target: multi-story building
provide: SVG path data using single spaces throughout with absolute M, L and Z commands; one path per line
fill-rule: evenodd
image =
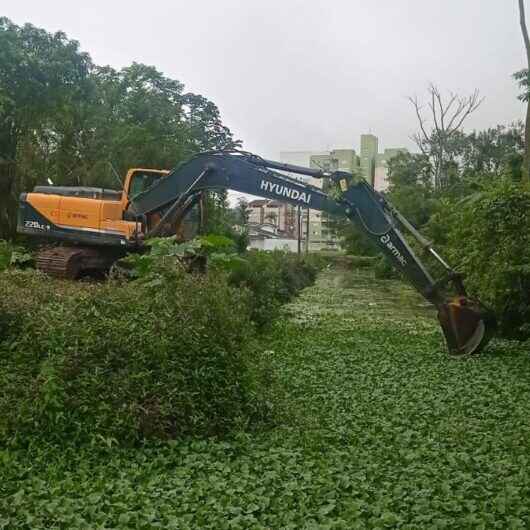
M 389 188 L 388 173 L 388 163 L 391 159 L 401 152 L 405 153 L 409 151 L 405 148 L 386 148 L 382 154 L 377 154 L 375 162 L 375 167 L 373 185 L 377 191 L 385 191 Z
M 372 134 L 362 134 L 360 140 L 360 156 L 352 149 L 336 149 L 328 151 L 285 151 L 280 153 L 280 160 L 286 163 L 329 171 L 340 170 L 358 174 L 363 177 L 379 191 L 385 191 L 388 187 L 388 161 L 399 152 L 407 152 L 405 148 L 386 148 L 383 153 L 378 153 L 378 138 Z M 309 242 L 309 250 L 317 250 L 338 247 L 338 240 L 331 227 L 331 220 L 326 213 L 313 210 L 302 210 L 301 215 L 302 221 L 299 227 L 298 218 L 298 211 L 296 207 L 274 200 L 254 200 L 249 203 L 249 222 L 255 225 L 262 225 L 274 230 L 278 237 L 293 238 L 298 238 L 299 230 L 302 239 Z M 325 180 L 289 173 L 291 177 L 325 190 L 328 184 Z
M 311 250 L 324 249 L 334 249 L 338 247 L 338 241 L 336 235 L 331 227 L 332 221 L 327 213 L 314 210 L 309 210 L 309 245 Z M 324 154 L 314 155 L 310 157 L 310 167 L 327 171 L 341 170 L 356 173 L 359 167 L 359 158 L 354 149 L 336 149 Z M 325 179 L 319 179 L 313 178 L 309 180 L 311 184 L 322 189 L 326 190 L 328 183 Z
M 248 209 L 249 217 L 248 219 L 249 225 L 265 227 L 272 229 L 274 233 L 282 237 L 289 238 L 298 238 L 298 233 L 297 212 L 294 206 L 274 200 L 259 199 L 248 202 Z
M 372 185 L 374 181 L 375 167 L 375 162 L 378 151 L 378 138 L 371 134 L 363 134 L 361 137 L 361 147 L 360 164 L 362 176 Z
M 359 167 L 359 159 L 354 149 L 337 149 L 332 151 L 322 152 L 299 151 L 293 152 L 282 152 L 280 156 L 282 162 L 328 171 L 333 171 L 339 169 L 350 172 Z M 314 210 L 306 210 L 302 213 L 301 236 L 309 245 L 309 250 L 334 249 L 338 248 L 338 239 L 330 227 L 330 219 L 326 213 Z M 302 176 L 301 180 L 320 189 L 325 189 L 328 183 L 322 179 Z M 291 174 L 290 176 L 300 179 L 299 175 Z

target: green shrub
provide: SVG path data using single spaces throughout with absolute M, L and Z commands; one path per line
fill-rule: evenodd
M 157 278 L 163 282 L 142 281 L 71 286 L 62 282 L 53 282 L 40 273 L 12 271 L 0 274 L 0 322 L 2 326 L 0 380 L 0 439 L 23 438 L 30 434 L 39 434 L 55 440 L 100 438 L 132 443 L 147 437 L 166 438 L 189 434 L 220 434 L 264 412 L 257 398 L 257 359 L 251 353 L 253 327 L 249 317 L 249 292 L 229 286 L 223 277 L 216 274 L 196 276 L 187 274 L 168 266 Z
M 399 278 L 399 274 L 395 268 L 391 264 L 388 259 L 383 256 L 379 256 L 375 261 L 373 265 L 374 274 L 375 278 L 380 279 L 395 279 Z
M 341 224 L 340 234 L 341 236 L 341 248 L 343 248 L 347 254 L 358 256 L 373 256 L 377 255 L 377 250 L 368 237 L 358 226 L 353 224 L 349 221 L 344 220 Z
M 4 240 L 0 240 L 0 271 L 4 270 L 11 266 L 15 266 L 23 268 L 33 263 L 33 255 L 22 247 L 14 245 Z
M 451 263 L 464 273 L 466 285 L 470 293 L 477 296 L 496 313 L 501 334 L 509 337 L 523 339 L 530 337 L 530 191 L 508 181 L 502 181 L 487 191 L 476 195 L 454 206 L 446 220 L 447 232 L 446 252 Z
M 128 275 L 133 278 L 144 279 L 156 279 L 160 269 L 170 266 L 190 269 L 189 263 L 198 258 L 208 258 L 208 269 L 226 274 L 230 285 L 250 289 L 250 318 L 260 326 L 264 326 L 273 320 L 280 305 L 287 302 L 300 290 L 314 282 L 317 272 L 326 262 L 325 258 L 314 255 L 305 255 L 301 257 L 293 253 L 278 251 L 273 252 L 253 250 L 241 255 L 236 253 L 234 242 L 225 236 L 207 235 L 178 245 L 174 238 L 158 238 L 150 241 L 151 252 L 142 255 L 132 254 L 119 263 L 128 267 Z
M 280 305 L 289 301 L 300 290 L 314 282 L 317 273 L 322 261 L 315 257 L 302 258 L 294 254 L 278 251 L 268 252 L 253 250 L 244 255 L 245 265 L 237 267 L 229 273 L 229 281 L 231 285 L 247 288 L 251 293 L 251 319 L 260 326 L 265 326 L 273 320 Z
M 137 255 L 129 260 L 135 280 L 88 284 L 55 281 L 36 271 L 7 271 L 0 274 L 0 356 L 0 442 L 38 434 L 54 441 L 102 438 L 109 442 L 134 443 L 146 438 L 170 438 L 185 435 L 212 435 L 225 433 L 236 426 L 246 425 L 268 413 L 262 381 L 265 373 L 259 356 L 251 353 L 255 338 L 254 323 L 262 326 L 275 319 L 280 304 L 287 302 L 300 290 L 314 281 L 320 262 L 317 258 L 300 259 L 295 255 L 279 252 L 250 252 L 243 257 L 230 253 L 212 252 L 208 274 L 187 274 L 180 260 L 204 247 L 229 250 L 224 240 L 178 245 L 168 240 L 155 242 L 151 254 Z

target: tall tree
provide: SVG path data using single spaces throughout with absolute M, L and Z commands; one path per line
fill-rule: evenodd
M 76 185 L 118 186 L 111 164 L 122 174 L 131 166 L 171 168 L 198 151 L 208 149 L 232 149 L 241 145 L 222 122 L 219 111 L 215 104 L 202 96 L 185 92 L 183 83 L 165 76 L 154 67 L 135 63 L 118 71 L 108 67 L 98 67 L 93 64 L 88 54 L 80 52 L 77 41 L 69 40 L 62 31 L 52 34 L 28 24 L 19 27 L 5 18 L 0 18 L 0 239 L 13 236 L 16 226 L 16 212 L 19 193 L 32 189 L 35 184 L 45 184 L 50 178 L 55 184 Z M 212 198 L 211 203 L 221 212 L 225 210 L 226 193 Z
M 389 187 L 387 191 L 387 196 L 392 203 L 412 224 L 418 228 L 422 227 L 428 220 L 432 212 L 433 202 L 432 167 L 427 156 L 422 154 L 400 153 L 388 161 L 388 171 Z
M 432 122 L 426 118 L 423 111 L 424 106 L 416 96 L 408 98 L 413 105 L 420 127 L 419 132 L 413 135 L 413 139 L 424 156 L 428 157 L 432 163 L 434 175 L 434 185 L 437 189 L 445 187 L 451 182 L 449 178 L 451 170 L 454 165 L 456 153 L 461 135 L 461 130 L 466 119 L 479 107 L 483 100 L 480 96 L 479 91 L 475 90 L 470 96 L 463 96 L 451 92 L 448 98 L 444 98 L 439 90 L 435 85 L 431 84 L 428 89 L 429 99 L 427 106 Z
M 28 24 L 18 27 L 6 18 L 0 18 L 0 157 L 9 169 L 0 171 L 0 177 L 3 181 L 2 188 L 8 192 L 0 194 L 0 238 L 14 234 L 17 200 L 20 191 L 30 189 L 40 178 L 44 183 L 49 175 L 49 163 L 53 154 L 61 149 L 75 151 L 75 125 L 78 120 L 74 115 L 81 102 L 87 99 L 90 91 L 90 73 L 92 65 L 89 55 L 79 52 L 78 42 L 70 40 L 61 32 L 52 34 Z
M 460 158 L 460 171 L 465 178 L 497 178 L 502 175 L 509 175 L 515 180 L 520 180 L 521 176 L 522 154 L 524 150 L 524 125 L 521 121 L 507 127 L 499 125 L 496 127 L 481 131 L 474 131 L 463 138 L 462 150 Z
M 520 84 L 525 85 L 526 91 L 522 98 L 527 104 L 525 124 L 525 145 L 523 167 L 522 174 L 525 181 L 530 183 L 530 103 L 528 95 L 528 90 L 530 87 L 529 77 L 530 73 L 530 40 L 526 23 L 524 0 L 518 0 L 519 9 L 520 25 L 526 53 L 527 63 L 526 71 L 519 72 L 516 76 L 519 75 L 519 80 L 521 81 L 526 80 Z

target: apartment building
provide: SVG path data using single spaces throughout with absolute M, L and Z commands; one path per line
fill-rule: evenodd
M 373 183 L 373 187 L 378 191 L 385 191 L 389 188 L 388 173 L 388 164 L 391 159 L 400 153 L 405 153 L 409 151 L 405 148 L 386 148 L 383 153 L 378 153 L 375 158 L 375 163 Z
M 340 170 L 363 176 L 377 191 L 385 191 L 388 187 L 388 163 L 391 158 L 401 152 L 407 152 L 406 148 L 387 148 L 379 154 L 379 140 L 374 134 L 363 134 L 360 138 L 360 155 L 353 149 L 334 149 L 327 151 L 284 151 L 280 153 L 280 160 L 286 163 L 329 171 Z M 249 222 L 255 225 L 262 225 L 274 230 L 279 237 L 298 239 L 298 212 L 296 207 L 274 200 L 260 200 L 249 202 Z M 302 210 L 301 239 L 309 240 L 309 250 L 338 249 L 339 242 L 331 227 L 331 220 L 326 213 L 313 210 Z M 325 190 L 329 183 L 324 179 L 286 173 L 291 177 Z

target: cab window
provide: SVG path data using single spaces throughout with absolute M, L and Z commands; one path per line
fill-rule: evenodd
M 131 179 L 129 190 L 129 198 L 132 199 L 145 191 L 155 184 L 163 175 L 156 173 L 139 172 L 135 172 Z

